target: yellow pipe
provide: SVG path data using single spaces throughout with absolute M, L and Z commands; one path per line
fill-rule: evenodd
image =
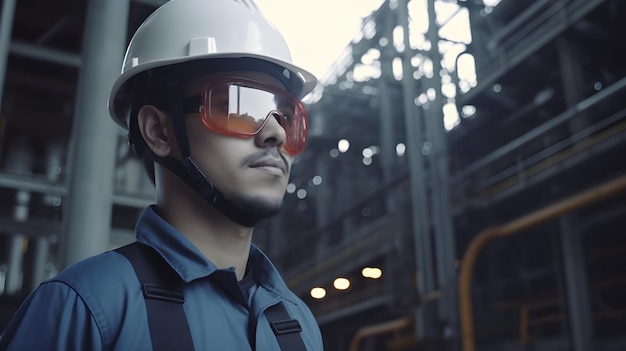
M 520 308 L 520 342 L 523 347 L 526 347 L 529 343 L 529 308 L 527 304 L 523 304 Z
M 349 351 L 358 351 L 359 349 L 360 342 L 367 337 L 369 337 L 381 334 L 400 330 L 407 327 L 411 325 L 411 321 L 412 321 L 410 317 L 404 317 L 399 319 L 361 328 L 354 336 L 351 341 Z
M 475 351 L 472 301 L 471 288 L 473 268 L 478 255 L 485 244 L 494 239 L 508 236 L 580 208 L 591 204 L 626 190 L 626 176 L 622 176 L 613 180 L 536 211 L 512 221 L 502 226 L 485 229 L 474 238 L 468 247 L 462 261 L 459 279 L 459 302 L 462 344 L 464 351 Z

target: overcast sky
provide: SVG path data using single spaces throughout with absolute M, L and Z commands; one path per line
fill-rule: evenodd
M 289 44 L 295 64 L 309 70 L 320 79 L 329 71 L 329 68 L 360 30 L 362 23 L 362 19 L 378 8 L 384 0 L 255 0 L 256 3 L 264 14 L 281 32 Z

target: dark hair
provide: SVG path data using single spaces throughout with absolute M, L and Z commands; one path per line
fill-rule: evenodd
M 151 105 L 161 110 L 167 111 L 169 109 L 168 104 L 167 86 L 156 70 L 144 72 L 134 77 L 128 82 L 124 88 L 124 97 L 126 101 L 127 115 L 126 119 L 128 127 L 128 143 L 133 155 L 140 159 L 151 182 L 155 185 L 154 163 L 154 159 L 149 148 L 144 139 L 138 126 L 138 116 L 139 110 L 144 106 Z

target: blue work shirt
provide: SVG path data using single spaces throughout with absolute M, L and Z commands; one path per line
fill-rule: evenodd
M 15 314 L 0 341 L 0 350 L 152 350 L 145 300 L 138 279 L 129 261 L 118 252 L 110 251 L 74 264 L 55 277 L 41 284 L 25 301 Z M 321 334 L 315 318 L 305 304 L 289 290 L 270 260 L 252 244 L 248 264 L 257 283 L 249 290 L 247 300 L 241 292 L 234 268 L 219 269 L 193 246 L 187 239 L 149 207 L 139 219 L 136 230 L 138 242 L 153 246 L 186 283 L 184 287 L 185 300 L 184 307 L 191 333 L 195 350 L 281 350 L 263 311 L 282 300 L 291 317 L 298 320 L 302 328 L 301 336 L 308 351 L 323 350 Z M 249 323 L 255 323 L 257 328 L 249 328 Z M 253 337 L 250 330 L 256 330 Z

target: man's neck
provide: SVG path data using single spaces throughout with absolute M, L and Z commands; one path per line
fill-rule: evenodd
M 203 254 L 220 269 L 235 267 L 238 280 L 243 278 L 248 260 L 253 229 L 239 225 L 223 215 L 214 208 L 205 200 L 194 194 L 190 196 L 191 189 L 179 189 L 162 197 L 157 196 L 157 210 L 161 216 L 181 233 Z

